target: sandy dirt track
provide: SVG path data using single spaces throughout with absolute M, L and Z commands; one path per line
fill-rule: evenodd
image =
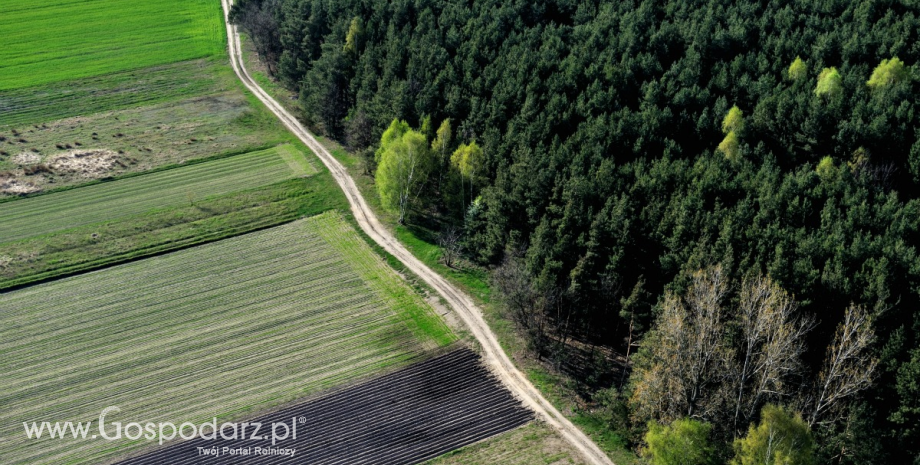
M 485 321 L 480 310 L 470 298 L 452 284 L 429 268 L 409 252 L 379 221 L 362 196 L 355 183 L 346 170 L 300 123 L 297 119 L 262 89 L 249 74 L 243 65 L 239 35 L 235 26 L 229 23 L 228 16 L 232 0 L 221 0 L 223 5 L 232 67 L 245 86 L 279 118 L 283 124 L 312 150 L 329 170 L 348 198 L 353 214 L 363 231 L 389 253 L 397 258 L 443 297 L 481 345 L 483 359 L 507 388 L 542 419 L 561 434 L 589 463 L 613 465 L 612 461 L 580 430 L 566 418 L 550 403 L 541 394 L 514 365 L 502 349 L 496 337 Z

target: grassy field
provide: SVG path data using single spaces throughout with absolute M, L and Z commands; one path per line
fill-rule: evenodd
M 18 126 L 27 128 L 32 124 L 106 111 L 115 110 L 203 95 L 225 92 L 235 88 L 235 75 L 227 66 L 225 57 L 191 60 L 146 68 L 10 90 L 0 90 L 0 131 L 8 131 Z
M 11 116 L 0 111 L 0 120 L 25 118 L 34 124 L 0 127 L 0 198 L 84 183 L 94 179 L 153 169 L 162 166 L 222 154 L 249 151 L 293 139 L 276 120 L 241 91 L 222 67 L 206 60 L 167 67 L 176 72 L 174 81 L 169 81 L 166 75 L 153 77 L 152 86 L 163 85 L 158 94 L 144 85 L 127 90 L 120 74 L 107 87 L 101 82 L 76 87 L 74 102 L 57 105 L 29 105 L 22 93 L 23 100 Z M 106 111 L 75 116 L 67 112 L 67 118 L 50 120 L 45 117 L 63 115 L 61 108 L 74 108 L 78 111 L 91 109 L 100 110 L 106 98 L 91 98 L 98 93 L 112 98 Z M 87 162 L 72 167 L 71 159 L 78 154 Z M 142 96 L 160 100 L 151 104 L 138 104 Z M 200 80 L 207 86 L 198 83 L 199 77 L 212 72 L 214 76 Z M 0 94 L 0 103 L 12 101 Z
M 3 13 L 3 20 L 0 24 L 0 37 L 4 37 L 4 45 L 0 50 L 0 90 L 13 89 L 170 63 L 224 53 L 225 40 L 220 3 L 209 0 L 152 0 L 141 2 L 126 0 L 44 0 L 40 2 L 24 2 L 20 0 L 0 0 L 0 9 Z
M 0 203 L 0 241 L 10 241 L 118 218 L 157 209 L 185 204 L 193 205 L 195 201 L 236 191 L 254 188 L 291 178 L 314 174 L 316 169 L 306 161 L 303 153 L 290 145 L 284 145 L 279 147 L 161 171 L 54 193 Z
M 585 463 L 553 430 L 542 422 L 534 421 L 527 425 L 473 445 L 456 450 L 425 463 L 425 465 L 553 465 L 572 465 Z
M 284 223 L 332 209 L 347 210 L 347 203 L 329 174 L 323 169 L 318 172 L 299 149 L 289 144 L 272 149 L 233 156 L 19 200 L 0 203 L 0 289 L 7 288 L 166 251 L 220 239 Z
M 432 348 L 449 344 L 455 338 L 425 303 L 392 273 L 337 213 L 327 213 L 287 225 L 0 295 L 0 369 L 5 374 L 0 396 L 0 447 L 6 464 L 84 463 L 101 461 L 148 444 L 144 441 L 62 440 L 27 440 L 21 428 L 22 421 L 61 420 L 92 421 L 105 406 L 118 405 L 123 421 L 203 421 L 212 417 L 239 418 L 417 359 Z

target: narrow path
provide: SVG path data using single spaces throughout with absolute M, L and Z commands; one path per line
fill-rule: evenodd
M 235 26 L 229 23 L 228 16 L 232 0 L 221 0 L 223 5 L 232 67 L 245 86 L 277 116 L 285 126 L 309 147 L 320 159 L 329 170 L 348 198 L 353 214 L 363 231 L 389 253 L 397 258 L 443 297 L 465 324 L 482 347 L 484 361 L 507 387 L 584 456 L 588 462 L 597 465 L 613 465 L 612 461 L 580 430 L 567 419 L 542 395 L 513 364 L 500 346 L 498 340 L 485 321 L 480 310 L 470 298 L 452 284 L 429 268 L 409 252 L 379 221 L 364 199 L 353 180 L 342 165 L 283 107 L 263 90 L 248 73 L 243 64 L 239 36 Z

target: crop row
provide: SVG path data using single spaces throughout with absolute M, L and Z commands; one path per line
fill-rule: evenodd
M 459 349 L 445 355 L 419 363 L 399 371 L 254 420 L 263 424 L 290 423 L 292 418 L 305 420 L 297 428 L 297 437 L 281 441 L 276 447 L 297 449 L 293 457 L 257 455 L 220 456 L 221 463 L 256 464 L 306 463 L 315 464 L 413 464 L 525 424 L 534 417 L 485 369 L 477 355 L 467 349 Z M 140 465 L 163 463 L 182 465 L 201 462 L 197 448 L 270 447 L 271 439 L 257 440 L 223 439 L 219 437 L 213 440 L 198 438 L 124 461 L 123 465 Z
M 62 0 L 23 2 L 19 0 L 0 0 L 0 11 L 4 11 L 4 19 L 0 26 L 0 36 L 4 37 L 4 46 L 0 51 L 0 90 L 20 88 L 197 58 L 222 54 L 224 41 L 219 3 L 203 0 L 153 0 L 142 2 L 127 0 L 108 0 L 104 2 L 77 2 Z
M 321 230 L 342 225 L 340 216 L 326 214 L 271 229 L 0 295 L 0 369 L 5 375 L 0 397 L 0 427 L 5 463 L 86 463 L 100 461 L 146 445 L 146 441 L 27 439 L 20 428 L 24 421 L 91 421 L 108 405 L 122 408 L 113 421 L 205 421 L 213 417 L 228 419 L 263 410 L 418 358 L 425 350 L 393 305 L 402 298 L 384 294 L 379 286 L 365 281 L 338 249 L 362 250 L 364 262 L 378 265 L 378 276 L 392 275 L 355 233 L 337 235 L 338 245 L 329 244 Z
M 229 88 L 219 74 L 227 71 L 214 60 L 200 59 L 80 79 L 75 81 L 49 83 L 41 86 L 0 91 L 0 128 L 37 123 L 158 102 L 166 100 L 225 91 Z
M 297 161 L 304 156 L 289 144 L 275 148 L 93 185 L 75 189 L 0 203 L 0 243 L 113 219 L 158 208 L 193 203 L 197 199 L 258 187 L 309 173 L 309 165 Z

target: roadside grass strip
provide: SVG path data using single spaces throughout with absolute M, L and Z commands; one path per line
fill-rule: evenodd
M 3 14 L 0 30 L 4 45 L 0 50 L 0 90 L 26 87 L 53 82 L 97 75 L 222 54 L 226 43 L 219 2 L 207 0 L 152 0 L 141 2 L 130 0 L 44 0 L 40 1 L 0 0 L 0 10 Z
M 248 455 L 232 455 L 228 453 L 215 457 L 221 464 L 372 464 L 403 465 L 414 464 L 525 424 L 533 419 L 533 414 L 522 406 L 482 364 L 479 356 L 467 349 L 460 349 L 364 383 L 252 420 L 267 425 L 282 423 L 297 426 L 296 434 L 272 444 L 271 437 L 260 440 L 225 439 L 218 437 L 213 440 L 197 438 L 120 462 L 125 465 L 171 464 L 180 465 L 199 463 L 210 458 L 199 455 L 198 448 L 216 448 L 219 454 L 226 447 L 251 451 Z M 255 453 L 256 448 L 296 449 L 293 456 Z
M 363 281 L 371 269 L 379 276 L 394 275 L 354 231 L 343 234 L 347 227 L 338 214 L 327 213 L 290 224 L 131 263 L 0 294 L 0 372 L 4 373 L 0 387 L 0 454 L 5 464 L 97 463 L 152 444 L 147 440 L 59 439 L 27 439 L 22 422 L 61 421 L 95 421 L 104 408 L 117 405 L 121 410 L 106 421 L 195 422 L 238 419 L 329 388 L 420 359 L 428 348 L 455 340 L 451 334 L 423 338 L 407 324 L 400 302 L 428 309 L 420 297 L 386 295 L 383 287 Z M 352 258 L 342 256 L 343 248 L 362 261 L 364 269 L 356 271 Z
M 542 464 L 565 465 L 581 465 L 585 463 L 578 453 L 549 426 L 536 420 L 523 427 L 503 433 L 478 443 L 455 450 L 424 463 L 428 465 L 525 465 Z
M 290 178 L 314 174 L 316 169 L 306 161 L 302 153 L 290 144 L 274 148 L 112 181 L 64 191 L 0 203 L 0 243 L 72 228 L 165 207 L 187 204 L 209 197 L 266 185 Z

